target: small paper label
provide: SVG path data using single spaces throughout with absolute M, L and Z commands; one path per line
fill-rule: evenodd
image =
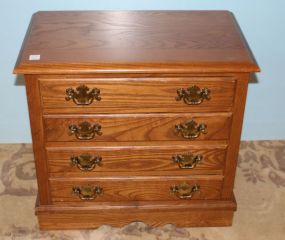
M 30 55 L 29 58 L 30 61 L 39 61 L 41 56 L 39 55 Z

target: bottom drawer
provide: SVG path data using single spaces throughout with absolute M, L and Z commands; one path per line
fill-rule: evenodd
M 53 203 L 66 202 L 99 202 L 134 201 L 164 201 L 171 200 L 210 199 L 220 199 L 220 194 L 222 186 L 222 176 L 195 176 L 191 177 L 125 177 L 115 178 L 77 179 L 51 179 L 50 184 L 52 201 Z

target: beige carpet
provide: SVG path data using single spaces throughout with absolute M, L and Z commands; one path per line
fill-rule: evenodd
M 151 240 L 239 240 L 285 240 L 285 141 L 257 141 L 255 142 L 243 142 L 241 146 L 239 163 L 237 175 L 235 192 L 238 204 L 238 210 L 235 216 L 233 227 L 221 228 L 176 228 L 172 225 L 167 225 L 157 228 L 153 228 L 141 223 L 132 223 L 122 228 L 112 228 L 109 226 L 101 226 L 99 229 L 87 231 L 61 231 L 39 232 L 36 218 L 34 215 L 34 208 L 36 189 L 35 175 L 31 145 L 27 144 L 21 144 L 0 145 L 0 239 L 39 239 L 44 240 L 49 239 L 58 240 L 136 240 L 140 239 Z

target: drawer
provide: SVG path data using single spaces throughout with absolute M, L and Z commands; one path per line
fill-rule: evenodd
M 207 114 L 202 114 L 195 113 L 191 114 L 132 114 L 110 115 L 45 115 L 44 121 L 46 141 L 53 142 L 68 141 L 99 141 L 114 142 L 121 141 L 125 142 L 142 141 L 161 141 L 182 140 L 189 141 L 210 139 L 213 140 L 220 140 L 227 139 L 230 131 L 231 113 Z
M 235 89 L 235 79 L 232 77 L 190 77 L 186 78 L 149 78 L 113 79 L 104 78 L 100 79 L 94 78 L 80 78 L 66 79 L 56 78 L 52 79 L 48 78 L 40 78 L 40 88 L 42 105 L 45 113 L 130 113 L 167 112 L 204 112 L 231 111 L 233 104 L 233 100 Z M 178 89 L 183 89 L 178 95 Z
M 161 175 L 166 175 L 171 173 L 171 175 L 200 174 L 223 174 L 223 166 L 225 159 L 226 149 L 226 145 L 207 143 L 201 145 L 185 144 L 179 142 L 171 144 L 172 143 L 149 144 L 145 143 L 138 145 L 114 144 L 107 144 L 103 143 L 97 143 L 96 146 L 73 146 L 73 144 L 65 146 L 51 146 L 46 148 L 49 171 L 52 176 L 75 176 L 84 177 L 108 175 Z
M 209 176 L 185 177 L 165 177 L 138 177 L 132 178 L 128 177 L 122 178 L 118 178 L 112 177 L 108 178 L 84 179 L 50 179 L 50 186 L 52 202 L 88 202 L 92 201 L 97 202 L 137 201 L 162 201 L 166 200 L 215 199 L 219 199 L 222 186 L 222 176 Z

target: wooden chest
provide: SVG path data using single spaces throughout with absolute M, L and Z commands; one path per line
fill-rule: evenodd
M 25 76 L 38 185 L 38 196 L 36 211 L 41 229 L 62 229 L 93 228 L 105 224 L 120 226 L 133 221 L 142 221 L 153 226 L 171 223 L 181 226 L 231 226 L 236 204 L 233 192 L 234 182 L 247 89 L 250 73 L 260 71 L 231 13 L 226 11 L 173 11 L 101 12 L 39 12 L 34 14 L 14 71 Z

